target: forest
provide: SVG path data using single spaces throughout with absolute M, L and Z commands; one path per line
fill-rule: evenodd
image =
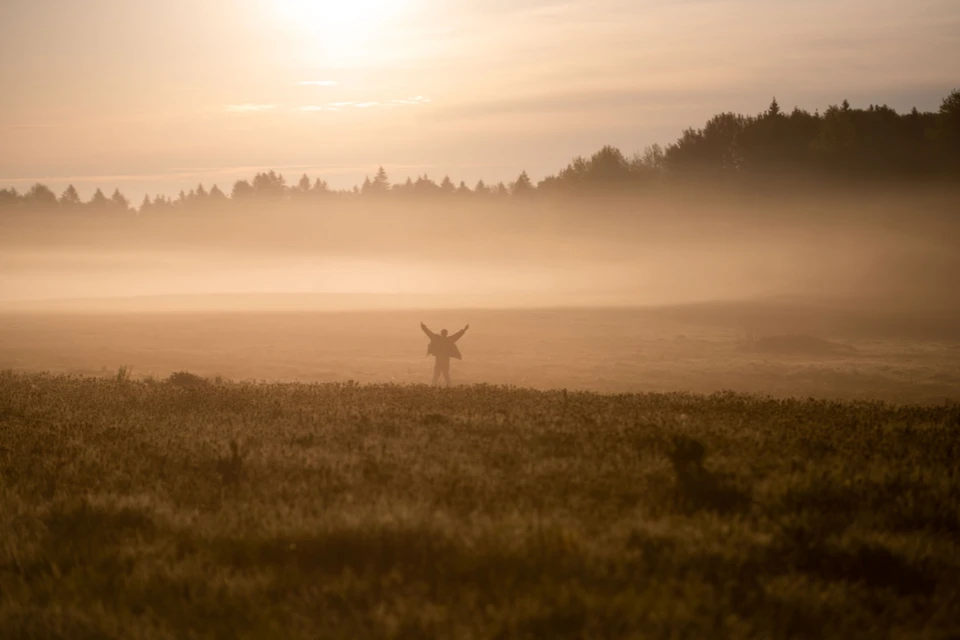
M 161 194 L 146 196 L 138 207 L 117 188 L 108 197 L 100 187 L 85 202 L 72 184 L 58 196 L 51 188 L 39 182 L 22 194 L 14 188 L 0 189 L 0 212 L 127 215 L 152 215 L 196 211 L 231 211 L 268 203 L 317 208 L 336 201 L 454 199 L 464 202 L 504 202 L 509 200 L 620 196 L 698 185 L 731 185 L 751 188 L 757 185 L 812 184 L 868 186 L 872 184 L 956 184 L 960 176 L 960 90 L 955 90 L 943 99 L 938 111 L 899 113 L 885 104 L 853 109 L 848 101 L 812 113 L 797 107 L 787 113 L 774 98 L 767 109 L 755 115 L 720 113 L 709 119 L 702 127 L 685 129 L 678 140 L 663 147 L 657 143 L 629 156 L 610 144 L 588 157 L 575 157 L 565 168 L 535 183 L 524 170 L 511 183 L 488 184 L 482 180 L 472 187 L 445 176 L 439 183 L 426 174 L 393 183 L 383 167 L 352 189 L 333 190 L 323 178 L 304 175 L 291 182 L 273 170 L 257 173 L 252 179 L 236 181 L 229 190 L 201 184 L 174 197 Z

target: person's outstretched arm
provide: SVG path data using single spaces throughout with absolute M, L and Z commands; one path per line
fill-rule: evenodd
M 451 336 L 452 340 L 455 342 L 461 338 L 469 328 L 469 324 L 468 323 L 463 329 L 456 333 Z
M 435 335 L 422 321 L 420 326 L 422 330 L 428 337 L 432 339 L 436 337 L 436 333 Z

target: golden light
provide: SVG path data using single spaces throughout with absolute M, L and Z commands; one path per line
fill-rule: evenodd
M 385 33 L 409 0 L 272 0 L 277 17 L 289 28 L 298 32 L 310 41 L 312 54 L 326 62 L 338 63 L 367 60 L 383 50 Z

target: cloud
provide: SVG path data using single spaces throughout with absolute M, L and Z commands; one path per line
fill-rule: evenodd
M 338 84 L 337 81 L 331 80 L 310 80 L 306 81 L 301 81 L 296 84 L 303 86 L 334 86 Z
M 265 104 L 243 103 L 245 104 L 225 105 L 225 109 L 231 112 L 244 113 L 265 111 L 274 109 L 278 106 L 274 104 Z
M 393 99 L 385 102 L 375 101 L 358 102 L 350 101 L 331 102 L 324 105 L 306 105 L 299 107 L 299 111 L 304 112 L 312 112 L 339 111 L 343 108 L 350 107 L 361 109 L 368 109 L 376 107 L 385 107 L 387 108 L 394 107 L 424 105 L 431 102 L 429 98 L 422 96 L 416 96 L 414 97 L 399 99 Z
M 394 106 L 399 105 L 419 105 L 431 102 L 431 99 L 421 96 L 417 96 L 412 98 L 399 99 L 395 99 L 391 100 L 389 104 Z

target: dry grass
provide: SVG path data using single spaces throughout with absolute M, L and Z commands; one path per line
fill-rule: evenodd
M 0 637 L 130 638 L 229 637 L 881 637 L 948 637 L 960 632 L 960 475 L 960 408 L 757 398 L 730 393 L 708 396 L 678 394 L 606 395 L 477 385 L 444 390 L 415 386 L 336 384 L 177 383 L 5 373 L 0 382 Z

